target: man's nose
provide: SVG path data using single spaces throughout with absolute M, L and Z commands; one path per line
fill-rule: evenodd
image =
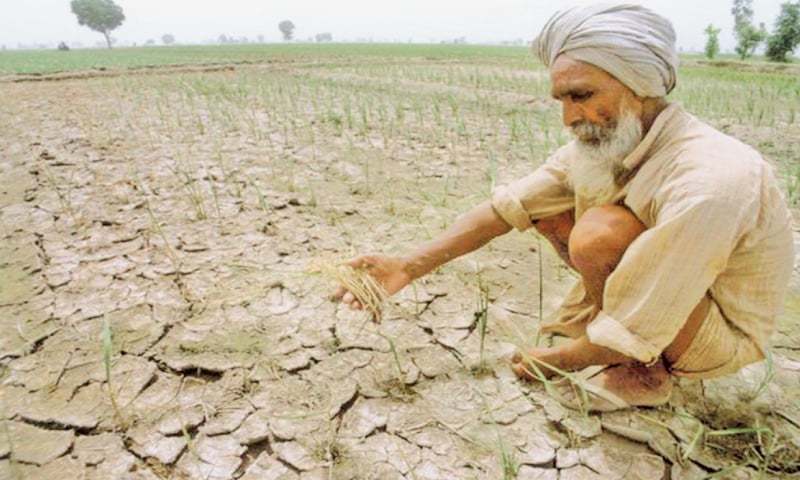
M 562 106 L 563 110 L 563 122 L 566 127 L 572 127 L 576 124 L 584 120 L 583 115 L 579 107 L 572 102 L 568 101 L 564 101 Z

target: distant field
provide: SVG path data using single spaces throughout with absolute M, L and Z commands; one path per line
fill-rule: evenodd
M 347 57 L 426 57 L 430 59 L 449 58 L 480 58 L 517 59 L 521 61 L 531 60 L 528 49 L 523 47 L 470 46 L 402 44 L 263 44 L 259 45 L 147 47 L 104 49 L 80 49 L 64 52 L 50 50 L 0 51 L 0 73 L 47 73 L 102 68 L 132 68 L 150 66 L 247 62 L 257 63 L 289 59 L 295 61 L 323 56 L 331 60 Z
M 221 45 L 117 48 L 112 50 L 104 49 L 78 49 L 67 52 L 45 50 L 0 51 L 0 74 L 43 74 L 78 70 L 136 68 L 171 65 L 198 65 L 222 63 L 260 63 L 272 61 L 299 61 L 323 58 L 328 60 L 374 57 L 383 61 L 394 58 L 420 57 L 429 60 L 451 59 L 478 60 L 483 63 L 496 61 L 528 63 L 534 60 L 527 47 L 471 45 L 409 44 L 336 44 L 287 44 Z M 758 60 L 745 64 L 751 68 L 768 71 L 789 69 L 797 75 L 799 67 L 796 62 L 789 65 L 771 64 Z M 737 58 L 732 55 L 721 55 L 717 62 L 738 64 Z M 682 57 L 685 62 L 693 63 L 704 60 L 702 56 L 689 54 Z

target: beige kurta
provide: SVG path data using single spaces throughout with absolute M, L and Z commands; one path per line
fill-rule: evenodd
M 549 327 L 556 332 L 560 323 L 588 321 L 587 334 L 591 341 L 647 363 L 654 361 L 673 340 L 693 309 L 706 293 L 715 301 L 717 316 L 756 345 L 752 353 L 738 353 L 749 357 L 736 360 L 745 364 L 761 358 L 777 316 L 781 311 L 793 265 L 791 217 L 770 165 L 752 148 L 716 130 L 686 112 L 680 105 L 672 104 L 660 114 L 639 146 L 623 161 L 631 175 L 611 201 L 624 203 L 648 228 L 629 247 L 605 285 L 603 311 L 593 311 L 581 281 L 570 291 Z M 575 194 L 569 172 L 577 153 L 572 142 L 558 150 L 538 169 L 526 177 L 494 190 L 492 204 L 499 215 L 521 232 L 531 227 L 535 220 L 575 208 L 576 221 L 592 204 Z

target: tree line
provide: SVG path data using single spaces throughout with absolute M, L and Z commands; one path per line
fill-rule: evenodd
M 103 35 L 110 50 L 114 42 L 111 32 L 123 24 L 125 17 L 122 8 L 111 0 L 71 0 L 71 10 L 77 18 L 79 25 L 87 27 Z M 286 41 L 292 40 L 295 26 L 290 20 L 285 20 L 278 23 L 278 28 Z M 326 32 L 315 35 L 316 42 L 329 42 L 333 40 L 332 33 Z M 175 43 L 175 36 L 166 33 L 162 37 L 162 41 L 166 46 Z M 234 43 L 234 38 L 221 35 L 219 39 L 220 43 Z M 153 44 L 155 42 L 148 40 L 147 45 Z M 259 41 L 263 40 L 263 36 L 259 36 Z
M 734 0 L 731 12 L 734 18 L 734 34 L 737 42 L 735 50 L 742 60 L 750 58 L 761 44 L 766 43 L 766 55 L 769 60 L 777 62 L 788 62 L 790 56 L 800 43 L 800 0 L 784 2 L 781 6 L 780 13 L 776 19 L 772 33 L 768 32 L 763 22 L 757 28 L 753 22 L 754 12 L 752 6 L 752 0 Z M 713 59 L 719 52 L 719 33 L 722 31 L 711 23 L 704 31 L 707 38 L 704 53 L 709 59 Z

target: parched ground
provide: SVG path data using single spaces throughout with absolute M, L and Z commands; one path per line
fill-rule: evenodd
M 547 76 L 524 61 L 405 58 L 300 58 L 294 63 L 229 67 L 220 71 L 189 69 L 36 82 L 0 83 L 0 366 L 0 479 L 605 479 L 794 478 L 800 471 L 800 301 L 795 284 L 774 339 L 770 359 L 729 378 L 701 383 L 682 382 L 668 407 L 590 416 L 560 407 L 542 385 L 519 383 L 505 363 L 515 344 L 533 343 L 540 313 L 551 313 L 574 278 L 548 247 L 531 235 L 512 234 L 442 269 L 400 294 L 379 324 L 326 300 L 334 284 L 312 272 L 310 265 L 372 251 L 399 253 L 441 231 L 458 213 L 487 197 L 493 185 L 530 171 L 569 136 L 558 127 L 558 107 L 546 99 Z M 742 83 L 709 82 L 706 70 L 690 70 L 678 97 L 723 129 L 760 148 L 786 179 L 787 198 L 797 199 L 800 122 L 784 94 L 799 86 L 777 75 L 751 104 L 736 94 Z M 481 339 L 482 300 L 488 300 L 486 337 Z M 715 99 L 730 94 L 730 110 Z

